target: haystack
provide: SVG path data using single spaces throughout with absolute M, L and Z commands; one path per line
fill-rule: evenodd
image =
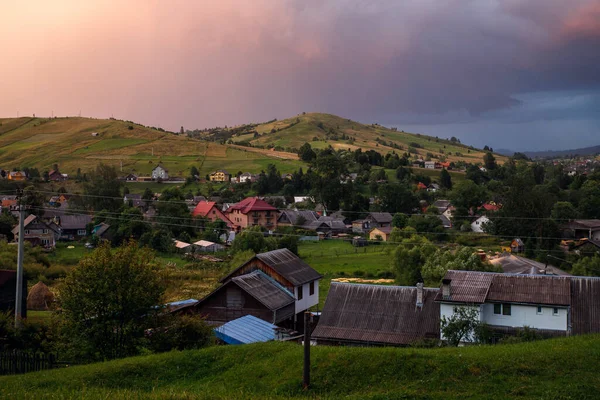
M 54 294 L 50 290 L 44 283 L 40 281 L 31 288 L 27 297 L 27 309 L 30 310 L 41 311 L 45 311 L 49 310 L 50 306 L 54 301 Z

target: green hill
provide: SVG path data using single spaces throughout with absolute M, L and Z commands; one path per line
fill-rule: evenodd
M 114 166 L 126 173 L 149 174 L 152 168 L 160 162 L 167 167 L 171 176 L 187 176 L 192 165 L 200 168 L 201 174 L 206 174 L 219 168 L 257 172 L 266 168 L 269 162 L 275 162 L 282 172 L 291 172 L 301 165 L 300 161 L 286 159 L 277 154 L 268 152 L 258 153 L 210 142 L 190 138 L 126 121 L 70 117 L 66 118 L 27 118 L 0 119 L 0 168 L 8 169 L 30 167 L 37 167 L 41 172 L 52 169 L 53 164 L 59 164 L 61 172 L 73 174 L 80 168 L 85 172 L 94 168 L 100 162 Z
M 234 143 L 249 143 L 255 146 L 290 148 L 298 148 L 307 142 L 314 148 L 323 148 L 330 145 L 337 149 L 355 149 L 360 147 L 364 150 L 375 150 L 383 154 L 393 151 L 402 152 L 411 148 L 413 154 L 426 158 L 428 154 L 433 155 L 434 159 L 443 159 L 451 161 L 481 162 L 484 152 L 458 142 L 433 137 L 425 135 L 409 133 L 384 127 L 376 124 L 367 125 L 330 114 L 316 113 L 309 113 L 282 120 L 248 126 L 249 133 L 240 132 L 235 134 L 231 139 Z M 506 157 L 498 155 L 498 160 L 503 161 Z
M 500 399 L 509 398 L 532 399 L 596 399 L 600 388 L 600 376 L 596 370 L 600 356 L 600 336 L 586 336 L 512 345 L 433 349 L 363 348 L 317 346 L 312 348 L 312 386 L 309 392 L 302 391 L 302 347 L 288 343 L 271 343 L 241 346 L 220 346 L 198 351 L 174 352 L 10 377 L 0 377 L 0 398 L 84 398 L 223 399 L 317 398 L 322 399 Z

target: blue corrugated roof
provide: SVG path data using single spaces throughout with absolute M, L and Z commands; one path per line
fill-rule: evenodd
M 166 306 L 175 306 L 186 305 L 196 303 L 199 301 L 195 299 L 186 299 L 188 300 L 184 300 L 167 303 Z
M 216 336 L 220 339 L 229 344 L 244 344 L 269 341 L 275 339 L 275 330 L 277 326 L 251 315 L 247 315 L 229 322 L 219 327 L 214 329 Z

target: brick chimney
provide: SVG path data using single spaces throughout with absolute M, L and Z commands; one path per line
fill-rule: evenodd
M 422 282 L 418 282 L 416 286 L 417 289 L 416 304 L 417 307 L 422 307 L 423 303 L 423 284 Z
M 451 289 L 450 287 L 451 283 L 451 279 L 443 279 L 442 282 L 442 297 L 445 301 L 446 300 L 450 299 L 451 293 Z

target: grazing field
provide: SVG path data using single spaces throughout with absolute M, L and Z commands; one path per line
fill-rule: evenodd
M 596 371 L 600 353 L 600 336 L 591 335 L 517 344 L 434 349 L 333 347 L 317 346 L 311 348 L 311 387 L 307 390 L 302 389 L 302 347 L 296 344 L 276 342 L 236 346 L 216 346 L 202 350 L 175 352 L 130 358 L 108 362 L 33 373 L 17 376 L 0 376 L 0 397 L 4 398 L 157 399 L 307 399 L 491 399 L 595 399 L 600 391 L 600 376 Z

